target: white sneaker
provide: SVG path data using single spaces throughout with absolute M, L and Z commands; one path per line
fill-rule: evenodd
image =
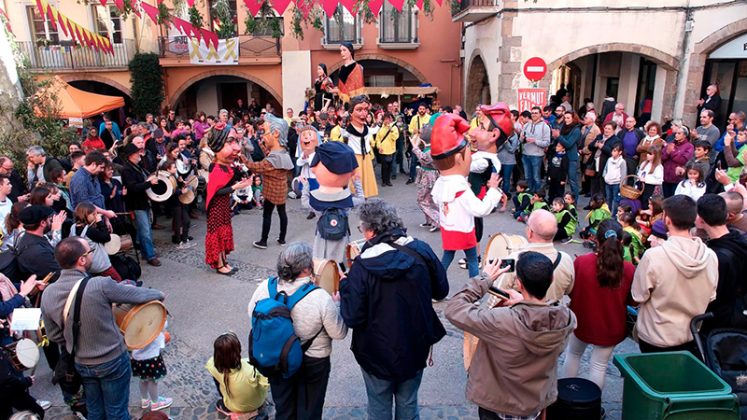
M 37 400 L 36 402 L 42 409 L 46 411 L 47 410 L 51 407 L 51 402 L 46 400 Z
M 150 400 L 148 399 L 142 399 L 141 397 L 141 408 L 143 409 L 147 409 L 150 405 Z
M 150 407 L 150 411 L 158 411 L 164 409 L 165 409 L 171 406 L 173 402 L 172 398 L 159 397 L 157 402 L 151 402 Z

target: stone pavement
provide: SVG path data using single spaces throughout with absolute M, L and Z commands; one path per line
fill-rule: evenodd
M 278 219 L 274 216 L 268 250 L 257 250 L 250 245 L 258 239 L 261 226 L 261 211 L 247 211 L 233 219 L 236 249 L 229 257 L 230 263 L 241 270 L 234 277 L 219 276 L 205 267 L 203 241 L 205 233 L 204 217 L 194 222 L 192 233 L 199 245 L 189 250 L 178 250 L 170 242 L 170 233 L 166 230 L 154 231 L 155 241 L 163 265 L 158 268 L 143 266 L 144 286 L 162 289 L 167 295 L 166 304 L 170 312 L 169 327 L 173 340 L 164 351 L 168 374 L 158 387 L 162 394 L 175 400 L 169 414 L 175 419 L 210 419 L 222 417 L 213 408 L 218 396 L 211 378 L 204 369 L 205 362 L 212 354 L 212 341 L 222 332 L 235 331 L 246 346 L 250 319 L 247 310 L 247 304 L 258 283 L 272 273 L 280 246 L 275 241 L 278 230 Z M 434 366 L 426 369 L 419 395 L 422 419 L 472 419 L 477 418 L 476 407 L 465 399 L 466 374 L 463 369 L 462 354 L 463 334 L 443 317 L 444 303 L 436 303 L 435 307 L 447 330 L 447 336 L 433 348 Z M 351 333 L 346 339 L 333 344 L 331 377 L 325 402 L 325 419 L 364 418 L 366 401 L 364 384 L 357 364 L 349 349 Z M 430 243 L 437 255 L 441 253 L 440 234 L 417 227 L 424 219 L 415 202 L 416 186 L 403 184 L 405 180 L 400 177 L 392 188 L 380 188 L 381 198 L 396 204 L 410 234 Z M 44 360 L 36 371 L 37 383 L 31 390 L 34 397 L 54 402 L 47 419 L 68 419 L 70 411 L 63 404 L 59 390 L 51 385 L 51 374 Z M 306 212 L 300 208 L 300 200 L 288 200 L 289 228 L 287 241 L 312 241 L 316 220 L 305 220 Z M 610 362 L 602 400 L 609 419 L 621 418 L 622 377 Z M 486 218 L 484 244 L 490 234 L 498 232 L 524 235 L 524 225 L 513 220 L 509 214 L 497 212 Z M 468 274 L 454 263 L 448 271 L 452 294 L 462 289 Z M 637 352 L 637 345 L 627 340 L 616 348 L 615 353 Z M 589 251 L 577 245 L 557 245 L 572 255 L 580 255 Z M 130 399 L 132 406 L 139 402 L 137 380 L 133 378 Z M 582 376 L 588 369 L 589 351 L 582 360 Z M 138 407 L 130 410 L 135 419 L 143 411 Z M 170 220 L 159 218 L 160 225 L 170 225 Z M 355 214 L 351 220 L 351 227 L 358 224 Z

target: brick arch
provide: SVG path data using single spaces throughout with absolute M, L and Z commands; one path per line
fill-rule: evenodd
M 247 80 L 260 86 L 266 90 L 278 103 L 282 103 L 282 98 L 275 89 L 262 80 L 254 76 L 236 70 L 228 69 L 219 69 L 205 72 L 194 76 L 186 81 L 176 90 L 174 94 L 170 95 L 168 104 L 172 106 L 177 103 L 181 96 L 189 87 L 198 82 L 207 78 L 217 76 L 233 76 Z
M 743 18 L 724 26 L 710 34 L 694 45 L 693 51 L 690 56 L 687 80 L 687 88 L 685 94 L 683 114 L 683 121 L 693 123 L 697 118 L 697 100 L 699 99 L 704 76 L 705 66 L 708 55 L 720 46 L 729 41 L 747 32 L 747 18 Z
M 119 90 L 125 94 L 132 99 L 131 91 L 130 87 L 122 84 L 106 77 L 94 74 L 84 74 L 80 75 L 72 74 L 60 74 L 59 76 L 66 82 L 87 81 L 91 81 L 100 83 L 108 85 Z
M 375 54 L 371 53 L 361 53 L 355 55 L 356 61 L 367 60 L 375 60 L 387 62 L 398 65 L 400 67 L 404 68 L 412 74 L 422 83 L 426 82 L 427 80 L 426 76 L 414 66 L 407 62 L 392 56 L 378 53 Z M 344 62 L 341 60 L 328 67 L 328 74 L 331 74 L 341 68 Z
M 679 60 L 673 56 L 662 51 L 651 47 L 637 44 L 621 43 L 611 43 L 588 46 L 571 52 L 549 63 L 547 67 L 549 72 L 564 64 L 568 63 L 582 57 L 592 54 L 610 52 L 627 52 L 645 56 L 662 65 L 668 70 L 678 70 L 679 64 Z
M 484 88 L 483 81 L 487 81 L 488 94 L 492 96 L 492 91 L 490 86 L 490 82 L 484 58 L 479 49 L 475 49 L 466 67 L 467 71 L 467 75 L 465 85 L 465 108 L 469 115 L 482 101 L 481 95 Z

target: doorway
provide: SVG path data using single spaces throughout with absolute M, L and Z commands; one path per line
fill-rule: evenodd
M 238 99 L 243 101 L 244 106 L 248 106 L 247 83 L 245 82 L 220 82 L 218 85 L 220 107 L 229 110 L 236 108 Z

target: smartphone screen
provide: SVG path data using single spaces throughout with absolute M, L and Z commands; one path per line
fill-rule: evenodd
M 503 300 L 507 300 L 511 298 L 510 297 L 508 293 L 503 290 L 500 289 L 493 286 L 490 286 L 489 290 L 488 292 L 498 298 Z

